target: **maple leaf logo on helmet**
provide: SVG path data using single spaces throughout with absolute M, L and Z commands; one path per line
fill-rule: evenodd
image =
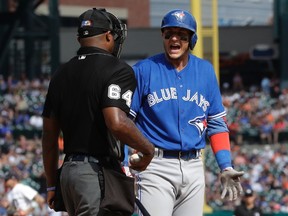
M 182 10 L 181 12 L 178 11 L 172 14 L 172 15 L 176 17 L 176 19 L 182 21 L 185 16 L 185 14 Z

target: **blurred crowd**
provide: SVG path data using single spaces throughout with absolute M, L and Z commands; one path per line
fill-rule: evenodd
M 232 152 L 234 160 L 234 169 L 246 171 L 242 179 L 242 185 L 244 189 L 252 189 L 256 195 L 256 205 L 259 206 L 264 213 L 288 213 L 288 144 L 278 144 L 274 145 L 244 145 L 246 146 L 233 145 Z M 232 210 L 236 207 L 234 202 L 226 201 L 221 200 L 219 188 L 221 188 L 219 177 L 220 170 L 218 168 L 212 152 L 210 148 L 205 149 L 206 179 L 206 201 L 208 205 L 214 209 L 219 209 Z M 236 204 L 240 204 L 241 198 L 236 201 Z
M 228 113 L 227 120 L 231 135 L 232 152 L 235 168 L 247 172 L 243 178 L 243 186 L 252 188 L 257 195 L 257 202 L 265 212 L 288 212 L 288 157 L 287 153 L 288 137 L 288 89 L 280 89 L 267 92 L 260 87 L 252 87 L 247 90 L 239 89 L 235 90 L 223 89 L 223 101 Z M 23 74 L 19 80 L 12 77 L 5 78 L 0 75 L 0 176 L 10 170 L 14 170 L 21 176 L 22 182 L 36 189 L 41 195 L 46 196 L 46 186 L 41 155 L 41 134 L 42 122 L 41 113 L 50 78 L 48 75 L 29 80 Z M 207 192 L 206 199 L 208 205 L 214 209 L 223 209 L 232 210 L 236 203 L 220 200 L 220 190 L 219 171 L 209 145 L 205 152 Z M 0 178 L 0 200 L 6 199 L 3 178 Z M 0 215 L 4 215 L 5 209 L 0 208 Z M 47 211 L 46 215 L 53 215 Z
M 222 93 L 224 106 L 227 108 L 227 119 L 232 140 L 236 144 L 255 143 L 264 144 L 279 143 L 282 141 L 288 140 L 288 89 L 286 88 L 281 90 L 279 80 L 275 78 L 270 80 L 268 77 L 263 77 L 260 86 L 250 86 L 249 90 L 244 90 L 243 86 L 238 84 L 239 80 L 232 90 L 227 89 L 223 89 Z
M 46 184 L 43 170 L 41 146 L 41 137 L 42 121 L 41 114 L 44 101 L 50 79 L 49 76 L 44 76 L 40 78 L 36 78 L 32 80 L 28 80 L 23 73 L 20 79 L 15 79 L 11 76 L 5 79 L 4 77 L 0 75 L 0 178 L 0 215 L 8 215 L 6 209 L 2 207 L 7 203 L 7 191 L 5 191 L 5 174 L 11 171 L 17 174 L 21 182 L 32 187 L 36 190 L 46 199 Z M 46 206 L 41 209 L 39 207 L 34 209 L 36 210 L 38 215 L 58 215 L 54 212 Z

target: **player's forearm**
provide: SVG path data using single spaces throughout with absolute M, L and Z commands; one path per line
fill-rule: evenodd
M 229 134 L 228 132 L 224 132 L 222 133 L 215 134 L 211 136 L 210 137 L 211 147 L 215 156 L 217 163 L 221 170 L 222 170 L 228 167 L 232 167 L 232 162 L 230 148 Z
M 14 214 L 16 215 L 23 216 L 28 215 L 34 212 L 34 207 L 31 207 L 26 210 L 16 210 L 18 211 Z
M 230 144 L 229 131 L 227 125 L 225 116 L 220 118 L 214 119 L 209 119 L 208 124 L 207 133 L 209 137 L 212 149 L 219 167 L 220 167 L 221 171 L 228 167 L 232 167 L 232 162 L 230 148 Z
M 40 194 L 36 194 L 36 196 L 34 198 L 35 202 L 39 205 L 39 207 L 43 208 L 45 203 L 45 201 L 44 196 L 43 198 Z

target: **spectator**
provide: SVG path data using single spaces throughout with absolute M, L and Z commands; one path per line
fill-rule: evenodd
M 37 212 L 37 211 L 40 212 L 41 210 L 45 205 L 45 199 L 35 190 L 31 187 L 27 185 L 25 185 L 19 182 L 19 178 L 17 174 L 12 172 L 10 172 L 6 174 L 5 179 L 5 187 L 8 193 L 7 194 L 8 205 L 6 206 L 5 206 L 10 212 L 14 211 L 13 215 L 27 216 L 31 216 Z
M 262 211 L 258 206 L 257 207 L 255 202 L 256 196 L 252 190 L 253 189 L 246 189 L 240 205 L 236 207 L 234 212 L 234 216 L 263 216 Z
M 6 93 L 7 91 L 7 87 L 8 89 L 7 84 L 3 76 L 4 75 L 0 75 L 0 91 L 1 95 Z
M 263 92 L 267 95 L 270 95 L 271 91 L 270 79 L 266 76 L 264 76 L 261 81 L 261 88 Z
M 274 144 L 278 144 L 279 142 L 279 134 L 284 131 L 287 127 L 287 123 L 284 117 L 282 116 L 280 116 L 279 119 L 277 119 L 273 127 L 273 142 Z
M 243 90 L 243 86 L 244 88 L 243 84 L 242 77 L 239 72 L 236 72 L 233 77 L 233 89 L 234 91 L 238 91 Z
M 270 123 L 267 119 L 263 119 L 263 121 L 261 125 L 260 126 L 260 136 L 262 144 L 268 143 L 269 144 L 273 143 L 272 142 L 272 133 L 273 127 L 272 123 Z

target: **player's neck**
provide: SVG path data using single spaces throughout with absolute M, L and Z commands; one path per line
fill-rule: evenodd
M 179 72 L 185 68 L 188 63 L 188 57 L 181 57 L 176 59 L 168 58 L 168 60 L 174 67 L 177 71 L 178 72 Z

